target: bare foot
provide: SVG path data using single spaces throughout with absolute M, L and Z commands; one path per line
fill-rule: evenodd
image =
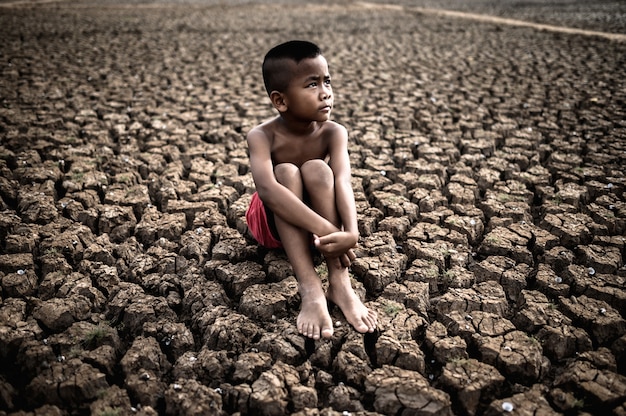
M 326 298 L 320 286 L 318 290 L 307 291 L 301 289 L 300 293 L 302 299 L 301 306 L 301 310 L 297 318 L 297 328 L 300 333 L 305 336 L 317 340 L 321 338 L 330 338 L 333 334 L 332 320 L 329 313 Z
M 342 311 L 347 321 L 360 333 L 374 332 L 377 325 L 377 316 L 376 312 L 367 308 L 361 301 L 351 286 L 347 268 L 336 273 L 331 273 L 329 277 L 329 286 L 326 295 L 327 299 L 336 304 Z

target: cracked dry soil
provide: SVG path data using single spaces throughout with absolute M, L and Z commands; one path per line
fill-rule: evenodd
M 0 9 L 0 90 L 0 415 L 277 415 L 626 414 L 626 271 L 624 267 L 626 220 L 626 44 L 606 39 L 434 16 L 397 8 L 376 8 L 350 3 L 292 7 L 269 4 L 219 6 L 145 4 L 136 6 L 49 3 Z M 294 328 L 299 304 L 296 281 L 283 253 L 259 248 L 247 234 L 244 213 L 254 186 L 247 165 L 246 130 L 274 114 L 262 89 L 259 66 L 268 47 L 290 38 L 308 38 L 320 44 L 330 63 L 336 95 L 335 119 L 348 128 L 361 237 L 352 271 L 356 290 L 381 317 L 379 332 L 364 336 L 354 332 L 335 309 L 336 334 L 330 341 L 305 341 Z

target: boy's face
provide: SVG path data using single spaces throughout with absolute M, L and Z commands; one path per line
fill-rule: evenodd
M 283 95 L 286 106 L 286 111 L 293 116 L 297 118 L 314 121 L 326 121 L 330 118 L 330 114 L 333 106 L 333 97 L 329 71 L 327 61 L 323 56 L 320 55 L 314 58 L 308 58 L 303 60 L 296 64 L 292 62 L 292 75 L 289 86 Z

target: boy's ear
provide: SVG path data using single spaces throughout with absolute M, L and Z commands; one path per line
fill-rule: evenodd
M 273 105 L 279 112 L 283 112 L 287 110 L 287 106 L 286 97 L 280 92 L 276 90 L 275 90 L 271 92 L 269 96 L 271 101 Z

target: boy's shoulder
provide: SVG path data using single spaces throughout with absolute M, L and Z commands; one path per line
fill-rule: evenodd
M 248 133 L 248 137 L 255 136 L 263 136 L 270 139 L 280 130 L 285 128 L 284 124 L 280 123 L 280 116 L 269 120 L 255 126 Z M 323 123 L 320 133 L 325 134 L 334 134 L 347 132 L 345 126 L 329 119 Z

